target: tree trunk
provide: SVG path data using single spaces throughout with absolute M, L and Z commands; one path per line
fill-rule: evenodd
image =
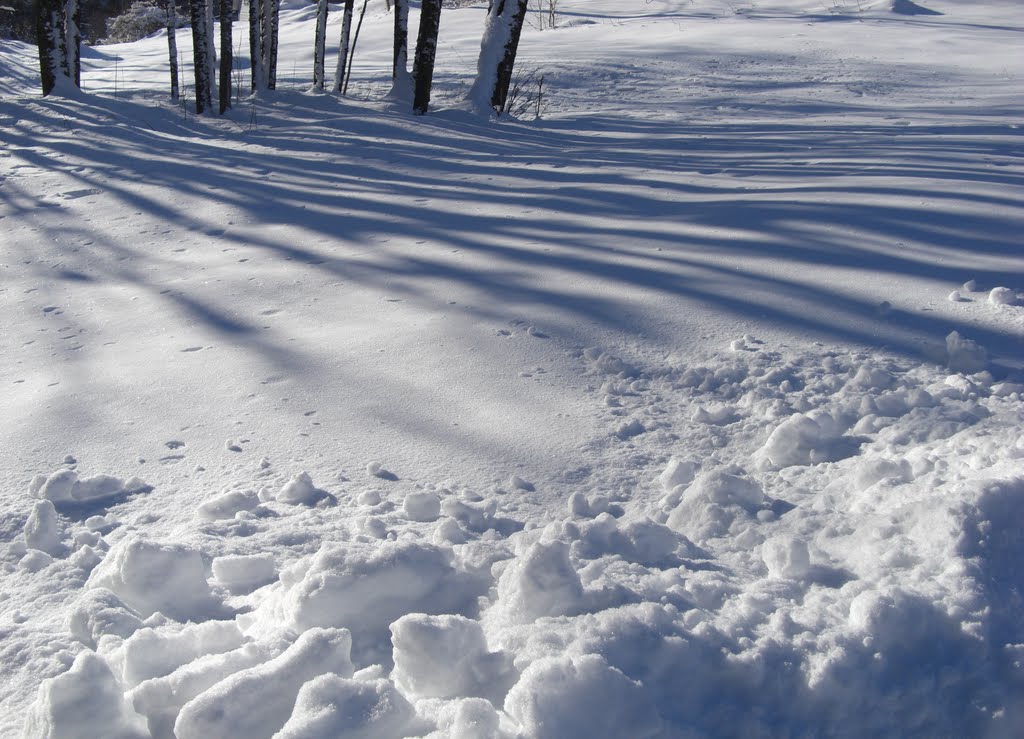
M 323 92 L 325 88 L 325 65 L 326 43 L 326 29 L 328 17 L 328 0 L 318 0 L 315 31 L 314 56 L 313 89 L 317 92 Z
M 348 61 L 351 33 L 351 26 L 354 10 L 354 0 L 344 0 L 343 17 L 338 56 L 333 88 L 333 92 L 340 93 L 344 91 L 344 84 L 348 70 Z
M 194 71 L 195 75 L 195 105 L 197 114 L 202 114 L 212 108 L 212 81 L 210 77 L 209 38 L 210 33 L 206 23 L 207 17 L 207 5 L 210 0 L 190 0 L 190 18 L 192 25 Z
M 280 0 L 266 0 L 268 6 L 265 11 L 264 22 L 264 43 L 263 56 L 267 89 L 272 90 L 276 89 L 278 50 L 278 37 Z
M 505 109 L 521 32 L 525 20 L 528 0 L 491 0 L 489 7 L 478 63 L 478 74 L 470 92 L 470 99 L 475 109 L 481 112 L 501 113 Z
M 408 22 L 409 0 L 395 0 L 394 7 L 395 11 L 394 38 L 393 82 L 397 83 L 407 77 L 408 37 Z
M 81 87 L 81 34 L 80 30 L 82 19 L 82 10 L 80 0 L 67 0 L 65 7 L 64 32 L 67 57 L 67 74 L 77 87 Z
M 45 97 L 51 94 L 57 86 L 59 78 L 66 77 L 67 63 L 67 52 L 64 31 L 64 8 L 62 0 L 38 0 L 37 15 L 37 41 L 40 66 L 42 93 Z
M 262 32 L 265 7 L 264 0 L 249 0 L 250 63 L 251 83 L 251 91 L 255 93 L 266 87 L 262 54 Z
M 220 44 L 221 50 L 219 74 L 219 110 L 222 115 L 231 107 L 231 90 L 233 62 L 232 37 L 233 8 L 230 0 L 220 0 Z
M 214 2 L 217 0 L 205 0 L 206 33 L 207 47 L 207 52 L 206 57 L 208 65 L 208 72 L 210 88 L 211 102 L 212 109 L 212 97 L 217 91 L 216 82 L 216 62 L 217 58 L 216 51 L 216 44 L 214 16 Z
M 433 72 L 435 63 L 437 42 L 442 4 L 442 0 L 422 0 L 419 28 L 413 69 L 414 91 L 413 109 L 416 114 L 422 115 L 427 112 L 431 93 Z
M 166 25 L 167 31 L 169 62 L 170 75 L 171 97 L 172 102 L 177 103 L 179 99 L 178 54 L 176 40 L 176 27 L 177 23 L 176 16 L 175 0 L 165 0 Z

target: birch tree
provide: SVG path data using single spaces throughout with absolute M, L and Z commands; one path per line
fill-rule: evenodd
M 318 0 L 317 7 L 314 47 L 314 60 L 313 89 L 317 92 L 323 92 L 325 87 L 326 30 L 328 17 L 328 0 Z
M 504 112 L 510 85 L 520 37 L 526 15 L 528 0 L 490 0 L 478 64 L 478 74 L 469 94 L 470 102 L 478 112 L 499 113 Z
M 65 45 L 67 56 L 67 74 L 76 87 L 81 87 L 81 33 L 82 13 L 81 0 L 67 0 L 64 10 L 64 29 Z
M 394 48 L 392 97 L 406 99 L 411 85 L 411 77 L 408 71 L 408 24 L 409 0 L 394 0 Z
M 262 55 L 263 47 L 263 40 L 262 36 L 264 5 L 263 0 L 249 0 L 249 27 L 250 51 L 251 91 L 255 93 L 266 88 Z
M 212 95 L 213 81 L 211 73 L 212 65 L 209 55 L 211 30 L 207 24 L 207 7 L 210 0 L 190 0 L 189 5 L 192 26 L 194 70 L 195 76 L 195 105 L 197 114 L 202 114 L 212 108 Z
M 168 45 L 171 95 L 171 100 L 176 103 L 179 99 L 178 58 L 178 54 L 176 40 L 176 30 L 177 24 L 175 0 L 165 0 L 166 25 Z
M 332 91 L 339 93 L 344 92 L 344 85 L 348 71 L 348 61 L 351 39 L 351 27 L 354 11 L 354 0 L 344 0 L 343 15 L 337 63 Z
M 433 72 L 435 64 L 442 0 L 422 0 L 418 35 L 413 70 L 414 92 L 413 107 L 415 114 L 424 115 L 427 111 L 431 92 Z

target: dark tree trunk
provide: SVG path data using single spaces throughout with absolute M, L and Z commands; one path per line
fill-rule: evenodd
M 528 0 L 505 0 L 506 3 L 517 3 L 510 21 L 508 41 L 504 48 L 502 57 L 498 65 L 494 92 L 491 99 L 491 105 L 496 111 L 503 112 L 506 104 L 519 42 L 527 10 Z
M 165 0 L 166 25 L 168 42 L 169 65 L 170 73 L 171 100 L 176 103 L 179 99 L 178 59 L 177 58 L 178 54 L 176 40 L 176 28 L 177 22 L 176 17 L 175 0 Z
M 344 92 L 344 85 L 348 70 L 348 62 L 351 34 L 351 25 L 354 12 L 354 0 L 344 0 L 343 17 L 336 70 L 334 80 L 333 91 L 339 93 Z
M 435 63 L 437 42 L 442 4 L 442 0 L 422 0 L 419 28 L 413 69 L 414 89 L 413 109 L 416 114 L 422 115 L 427 112 L 431 93 L 433 72 Z
M 394 7 L 395 11 L 393 80 L 397 80 L 407 73 L 408 41 L 408 0 L 395 0 Z
M 314 48 L 314 58 L 313 89 L 318 92 L 323 92 L 325 88 L 326 29 L 328 17 L 328 0 L 318 0 L 317 9 Z
M 64 8 L 62 0 L 38 0 L 37 13 L 37 41 L 39 57 L 42 92 L 44 96 L 50 95 L 57 85 L 58 77 L 66 76 L 67 62 L 67 54 L 64 30 Z
M 212 108 L 212 81 L 210 77 L 209 40 L 209 30 L 207 26 L 207 0 L 190 0 L 190 19 L 192 24 L 194 73 L 195 73 L 195 105 L 197 114 L 202 114 Z
M 233 7 L 230 0 L 220 0 L 220 48 L 219 87 L 219 110 L 222 115 L 231 107 L 231 80 L 233 67 L 232 36 Z
M 278 50 L 278 40 L 280 0 L 268 0 L 268 7 L 264 20 L 265 27 L 264 32 L 265 42 L 263 54 L 265 59 L 266 79 L 267 88 L 271 90 L 276 89 Z
M 263 45 L 263 37 L 262 32 L 265 7 L 264 0 L 249 0 L 250 65 L 251 79 L 251 91 L 255 92 L 265 89 L 265 79 L 262 53 Z

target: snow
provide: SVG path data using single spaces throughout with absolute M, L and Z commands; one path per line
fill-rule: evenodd
M 40 99 L 32 47 L 0 45 L 0 382 L 0 737 L 628 737 L 825 735 L 1018 736 L 1024 733 L 1024 533 L 1024 205 L 1019 158 L 1022 70 L 1006 60 L 1020 41 L 1015 2 L 761 0 L 757 2 L 560 0 L 558 26 L 541 31 L 532 10 L 520 47 L 520 67 L 545 75 L 543 117 L 493 120 L 468 101 L 484 31 L 485 3 L 444 8 L 430 115 L 415 117 L 391 91 L 391 14 L 369 5 L 347 98 L 311 94 L 313 8 L 293 1 L 282 8 L 279 90 L 239 101 L 228 116 L 199 118 L 166 102 L 166 37 L 85 49 L 84 93 Z M 341 14 L 332 7 L 327 38 L 337 38 Z M 189 36 L 178 35 L 188 81 Z

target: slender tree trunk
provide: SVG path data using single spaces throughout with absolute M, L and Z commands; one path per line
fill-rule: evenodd
M 265 89 L 266 84 L 262 54 L 263 44 L 263 21 L 265 9 L 264 0 L 249 0 L 250 65 L 251 81 L 251 91 L 255 92 Z
M 209 0 L 190 0 L 190 19 L 192 24 L 194 72 L 195 76 L 195 102 L 197 114 L 202 114 L 212 108 L 212 80 L 210 74 L 209 46 L 208 39 L 210 33 L 206 23 L 207 17 L 207 12 L 206 8 Z
M 67 0 L 65 7 L 65 24 L 64 28 L 65 44 L 67 51 L 67 74 L 77 87 L 81 87 L 81 31 L 82 13 L 81 0 Z
M 168 44 L 171 101 L 177 103 L 179 99 L 178 58 L 178 54 L 176 40 L 176 30 L 177 22 L 176 15 L 175 0 L 165 0 L 166 23 Z
M 271 90 L 276 89 L 278 50 L 279 20 L 280 0 L 267 0 L 268 7 L 264 18 L 265 30 L 264 34 L 265 42 L 263 53 L 267 88 Z
M 509 38 L 503 50 L 503 54 L 497 69 L 497 76 L 495 89 L 491 101 L 491 105 L 496 111 L 504 112 L 512 77 L 519 42 L 527 11 L 528 0 L 506 0 L 507 4 L 513 5 L 513 11 L 510 21 Z
M 333 92 L 340 93 L 344 92 L 344 84 L 347 74 L 351 32 L 351 26 L 354 10 L 354 0 L 344 0 L 343 17 L 336 70 L 333 87 Z
M 314 60 L 313 89 L 317 92 L 323 92 L 325 88 L 326 29 L 328 17 L 328 0 L 318 0 L 317 9 L 314 48 Z
M 478 64 L 478 74 L 470 92 L 470 101 L 479 112 L 503 112 L 506 104 L 521 32 L 525 20 L 528 0 L 490 0 Z
M 214 16 L 214 3 L 218 0 L 205 0 L 206 33 L 208 73 L 209 77 L 211 100 L 216 91 L 216 65 L 217 61 L 216 50 L 216 44 Z
M 437 42 L 442 4 L 442 0 L 422 0 L 419 28 L 413 69 L 414 91 L 413 109 L 416 114 L 422 115 L 427 112 L 431 93 L 433 72 L 435 63 Z
M 57 85 L 59 78 L 66 76 L 67 62 L 66 38 L 64 32 L 64 6 L 62 0 L 38 0 L 37 13 L 37 41 L 39 57 L 42 92 L 44 96 L 50 95 Z
M 408 22 L 409 0 L 395 0 L 394 43 L 393 80 L 396 84 L 407 75 L 408 47 Z
M 231 107 L 231 89 L 233 62 L 232 39 L 233 8 L 231 0 L 220 0 L 220 44 L 221 50 L 219 75 L 219 110 L 222 115 Z
M 351 75 L 353 61 L 362 26 L 369 0 L 364 0 L 355 32 L 352 39 L 344 82 L 342 89 L 342 94 L 347 94 L 347 91 Z

